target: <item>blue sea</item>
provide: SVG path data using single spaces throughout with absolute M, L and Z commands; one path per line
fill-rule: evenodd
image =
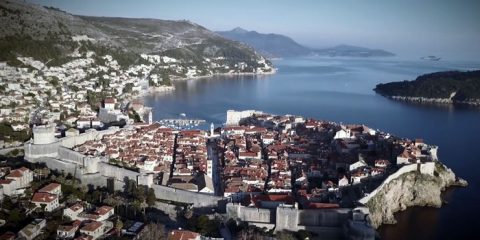
M 276 114 L 290 114 L 345 123 L 360 123 L 401 137 L 412 138 L 423 138 L 427 143 L 439 145 L 439 158 L 459 176 L 466 179 L 470 185 L 466 188 L 450 189 L 443 194 L 448 203 L 440 209 L 421 207 L 409 209 L 396 215 L 398 221 L 396 225 L 382 226 L 378 231 L 383 239 L 472 239 L 477 233 L 475 227 L 480 225 L 478 218 L 480 211 L 480 107 L 419 105 L 393 101 L 378 95 L 372 90 L 376 84 L 394 81 L 411 80 L 422 74 L 439 71 L 480 69 L 480 62 L 442 61 L 435 62 L 430 61 L 389 58 L 376 59 L 372 58 L 332 58 L 307 57 L 276 60 L 272 63 L 278 68 L 277 74 L 260 76 L 223 76 L 174 82 L 176 92 L 151 95 L 144 97 L 145 104 L 154 108 L 154 121 L 166 118 L 178 118 L 182 112 L 189 118 L 198 118 L 206 120 L 209 126 L 211 121 L 218 126 L 225 122 L 226 111 L 230 109 L 239 110 L 253 109 Z

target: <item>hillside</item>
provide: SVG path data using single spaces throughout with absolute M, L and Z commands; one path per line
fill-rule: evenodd
M 438 72 L 424 75 L 418 77 L 413 81 L 406 81 L 386 83 L 377 85 L 374 91 L 382 95 L 390 97 L 396 96 L 405 97 L 417 97 L 443 99 L 450 99 L 454 102 L 472 101 L 476 101 L 480 100 L 480 70 L 463 72 L 457 71 Z
M 385 57 L 394 56 L 394 54 L 380 49 L 372 49 L 361 47 L 346 45 L 339 45 L 331 48 L 317 49 L 307 47 L 298 43 L 291 38 L 283 35 L 270 33 L 271 34 L 265 34 L 254 31 L 249 31 L 238 27 L 229 31 L 219 31 L 217 33 L 226 38 L 244 43 L 249 45 L 266 56 L 271 57 L 290 57 L 311 55 L 315 55 L 335 57 Z
M 44 7 L 17 1 L 1 1 L 0 6 L 0 51 L 0 61 L 7 61 L 11 64 L 18 65 L 17 56 L 31 57 L 44 63 L 48 62 L 50 66 L 58 66 L 72 60 L 71 54 L 78 50 L 91 51 L 104 55 L 108 54 L 114 57 L 124 68 L 141 62 L 140 54 L 155 54 L 176 57 L 186 65 L 192 66 L 204 70 L 204 76 L 207 73 L 226 72 L 220 69 L 212 69 L 209 65 L 209 58 L 216 58 L 219 65 L 226 66 L 230 69 L 235 69 L 235 65 L 243 62 L 247 66 L 237 70 L 241 72 L 254 72 L 255 68 L 262 67 L 262 57 L 249 47 L 240 43 L 225 39 L 203 27 L 187 21 L 169 21 L 153 19 L 140 19 L 75 16 L 55 8 Z M 272 65 L 268 61 L 266 65 Z
M 262 34 L 255 31 L 248 31 L 241 28 L 236 28 L 230 31 L 221 31 L 217 33 L 226 38 L 246 43 L 256 49 L 263 54 L 270 57 L 289 57 L 293 56 L 306 55 L 311 53 L 311 49 L 310 49 L 299 44 L 292 39 L 286 36 L 278 34 Z

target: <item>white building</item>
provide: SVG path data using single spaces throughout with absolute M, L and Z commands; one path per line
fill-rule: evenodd
M 29 186 L 33 180 L 33 172 L 29 169 L 25 167 L 24 167 L 17 169 L 10 172 L 5 178 L 5 179 L 10 180 L 8 179 L 15 181 L 15 190 L 28 187 Z
M 44 205 L 45 207 L 44 211 L 50 212 L 59 207 L 59 199 L 57 195 L 48 193 L 44 193 L 38 192 L 39 193 L 35 193 L 31 201 L 33 203 L 39 208 L 43 208 Z
M 94 239 L 96 239 L 100 237 L 104 234 L 104 225 L 102 222 L 96 221 L 92 221 L 80 229 L 80 233 L 90 236 Z
M 256 114 L 259 115 L 263 114 L 263 112 L 259 111 L 252 110 L 238 111 L 232 110 L 228 110 L 227 112 L 227 116 L 226 125 L 238 125 L 241 119 L 245 118 L 250 117 Z
M 42 230 L 42 229 L 46 227 L 46 220 L 44 219 L 36 219 L 33 221 L 18 232 L 20 239 L 32 240 L 36 238 L 37 236 L 41 234 Z
M 58 196 L 62 194 L 61 188 L 61 184 L 55 183 L 50 183 L 39 190 L 37 191 L 43 193 L 47 193 L 51 194 L 58 195 Z
M 71 219 L 72 220 L 76 220 L 78 219 L 78 215 L 84 211 L 84 209 L 81 203 L 77 203 L 69 207 L 64 209 L 63 211 L 63 215 Z

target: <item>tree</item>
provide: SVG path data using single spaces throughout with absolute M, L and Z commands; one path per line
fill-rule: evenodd
M 153 207 L 155 205 L 156 199 L 155 193 L 153 188 L 149 188 L 148 191 L 146 199 L 146 202 L 149 207 Z
M 140 239 L 147 240 L 159 240 L 166 239 L 165 235 L 166 237 L 165 229 L 164 225 L 156 223 L 151 223 L 147 224 L 142 232 L 142 234 L 140 237 Z
M 134 83 L 129 83 L 125 84 L 125 85 L 122 90 L 123 93 L 131 93 L 134 85 L 132 84 Z
M 115 228 L 117 232 L 118 237 L 119 236 L 121 235 L 121 231 L 123 227 L 123 222 L 119 219 L 121 218 L 117 218 L 117 220 L 115 224 Z
M 11 210 L 9 215 L 8 218 L 8 222 L 11 222 L 16 224 L 22 221 L 23 217 L 22 215 L 23 215 L 18 208 L 16 208 Z

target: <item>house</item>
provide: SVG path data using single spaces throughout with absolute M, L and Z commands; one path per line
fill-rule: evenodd
M 33 180 L 33 172 L 29 169 L 25 167 L 23 167 L 12 171 L 4 178 L 9 179 L 16 181 L 16 187 L 17 189 L 21 188 L 25 188 L 29 186 Z
M 100 237 L 104 234 L 104 224 L 101 222 L 97 221 L 93 221 L 89 223 L 88 223 L 80 229 L 80 233 L 87 235 L 92 237 L 92 239 L 96 239 Z
M 84 211 L 84 208 L 80 202 L 79 202 L 69 207 L 64 209 L 63 211 L 63 215 L 70 218 L 70 219 L 75 220 L 77 219 L 78 215 Z
M 3 190 L 3 194 L 1 195 L 11 196 L 16 194 L 16 189 L 17 189 L 16 185 L 16 181 L 15 181 L 11 179 L 1 179 L 0 181 L 0 185 L 1 185 Z
M 33 203 L 38 207 L 43 208 L 44 205 L 45 207 L 44 211 L 50 212 L 59 207 L 59 199 L 57 195 L 48 193 L 38 192 L 36 193 L 35 193 L 31 201 Z
M 95 128 L 96 127 L 101 127 L 104 125 L 100 122 L 102 121 L 98 118 L 93 118 L 91 121 L 91 126 Z
M 376 160 L 375 163 L 375 167 L 381 168 L 385 168 L 389 166 L 390 164 L 391 163 L 387 160 Z
M 91 126 L 91 120 L 86 118 L 79 118 L 76 123 L 77 128 L 90 128 Z
M 184 230 L 172 230 L 168 235 L 168 240 L 199 240 L 201 239 L 201 235 L 198 233 L 190 231 Z
M 334 139 L 347 139 L 351 138 L 351 133 L 350 129 L 344 129 L 342 128 L 341 130 L 337 131 L 334 137 Z
M 366 162 L 362 160 L 360 160 L 354 163 L 349 165 L 349 171 L 352 171 L 361 167 L 363 167 L 367 166 Z
M 72 239 L 75 235 L 76 231 L 79 229 L 81 222 L 82 221 L 76 220 L 71 223 L 66 225 L 62 225 L 58 226 L 57 231 L 57 238 L 66 239 Z
M 340 187 L 349 185 L 349 182 L 347 177 L 345 176 L 342 177 L 344 178 L 339 179 L 338 186 Z
M 0 235 L 0 240 L 14 240 L 16 236 L 15 233 L 8 231 L 4 233 L 5 234 Z
M 99 217 L 98 216 L 97 221 L 104 221 L 108 219 L 110 217 L 114 215 L 114 208 L 109 206 L 104 206 L 97 208 L 95 212 Z
M 46 224 L 46 220 L 44 219 L 36 219 L 33 221 L 18 232 L 20 239 L 32 240 L 36 238 L 37 236 L 41 234 L 43 228 L 45 228 Z
M 108 110 L 113 110 L 115 109 L 115 105 L 116 101 L 114 98 L 106 98 L 104 101 L 104 108 Z
M 62 193 L 61 188 L 61 184 L 55 183 L 51 183 L 47 185 L 39 190 L 37 191 L 43 193 L 48 193 L 56 195 L 61 195 Z

